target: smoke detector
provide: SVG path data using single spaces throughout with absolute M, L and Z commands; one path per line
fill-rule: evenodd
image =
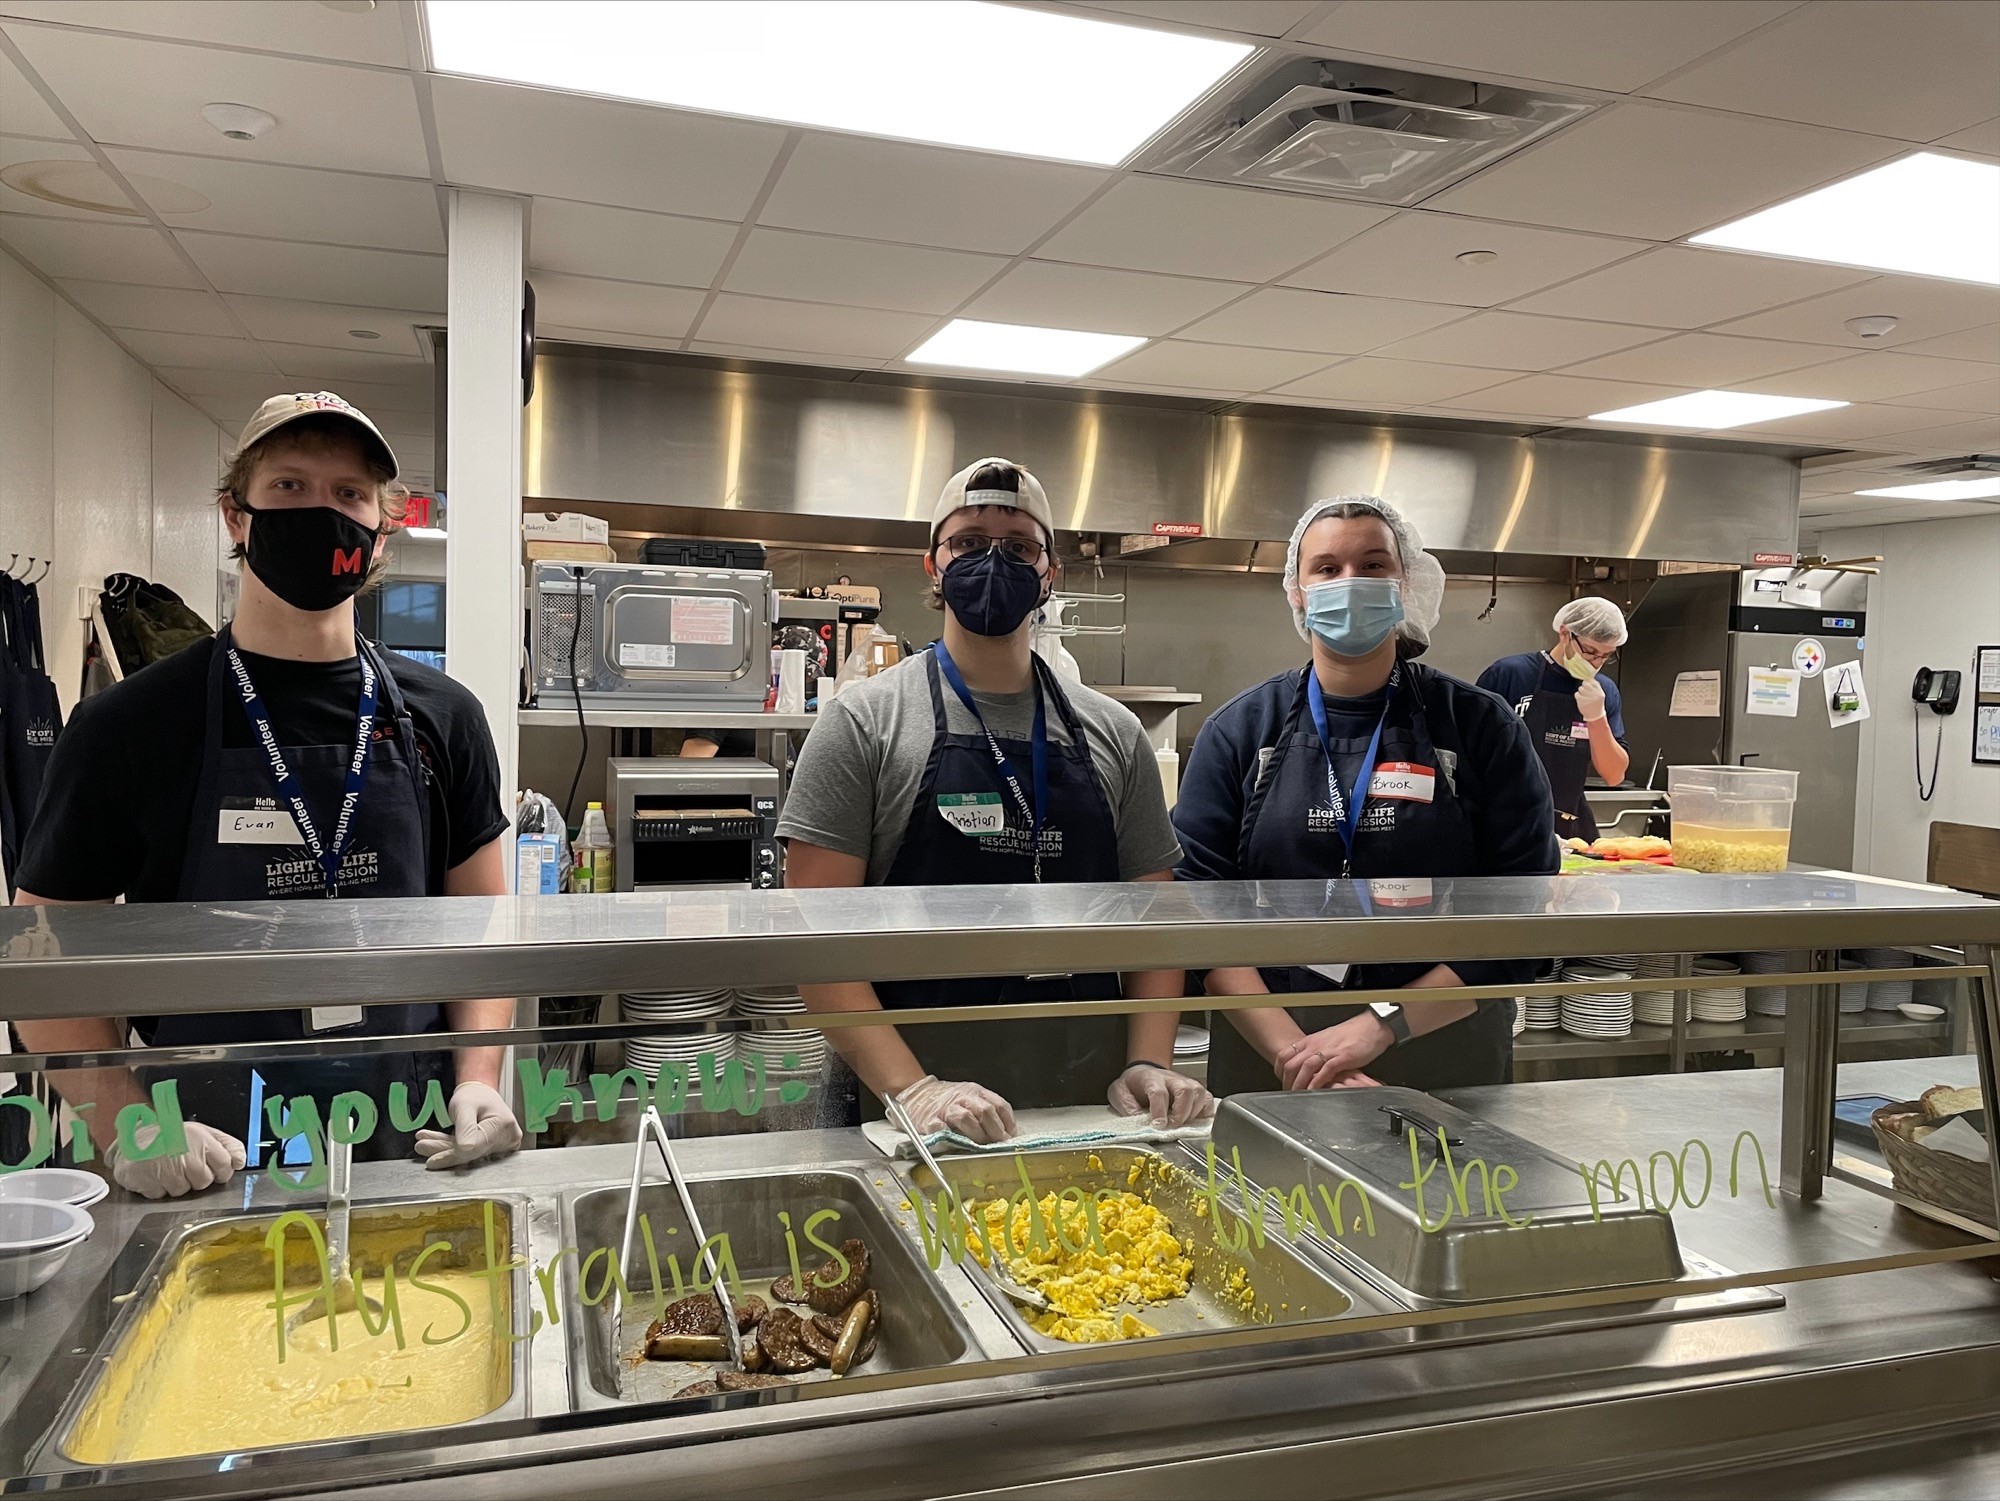
M 276 118 L 267 112 L 252 106 L 237 103 L 218 102 L 205 105 L 200 112 L 203 119 L 225 137 L 235 141 L 252 141 L 266 134 L 278 124 Z
M 1857 337 L 1868 339 L 1879 339 L 1898 327 L 1899 319 L 1892 315 L 1865 315 L 1846 320 L 1843 326 Z

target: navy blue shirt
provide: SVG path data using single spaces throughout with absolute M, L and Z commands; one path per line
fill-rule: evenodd
M 1520 714 L 1535 693 L 1554 694 L 1574 699 L 1579 682 L 1544 652 L 1533 652 L 1504 657 L 1490 665 L 1477 679 L 1477 686 L 1499 695 Z M 1617 683 L 1601 673 L 1597 679 L 1605 694 L 1606 718 L 1615 739 L 1622 745 L 1627 741 L 1622 716 L 1622 702 Z

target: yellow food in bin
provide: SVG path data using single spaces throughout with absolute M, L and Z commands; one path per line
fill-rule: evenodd
M 984 1234 L 973 1238 L 973 1253 L 983 1266 L 989 1262 L 989 1246 L 1002 1247 L 1013 1278 L 1047 1297 L 1051 1308 L 1029 1320 L 1037 1332 L 1068 1342 L 1103 1342 L 1154 1335 L 1159 1332 L 1129 1308 L 1188 1295 L 1193 1263 L 1162 1212 L 1132 1192 L 1105 1193 L 1095 1204 L 1096 1237 L 1080 1202 L 1047 1193 L 1032 1208 L 1027 1201 L 989 1201 L 972 1207 Z

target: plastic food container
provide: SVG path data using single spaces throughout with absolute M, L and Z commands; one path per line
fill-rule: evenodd
M 1783 871 L 1786 867 L 1799 776 L 1794 771 L 1728 766 L 1671 767 L 1669 778 L 1674 865 L 1699 872 L 1734 874 Z

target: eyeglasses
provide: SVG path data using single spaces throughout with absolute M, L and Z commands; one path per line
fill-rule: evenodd
M 1595 648 L 1581 641 L 1577 641 L 1576 645 L 1579 652 L 1590 665 L 1601 670 L 1616 660 L 1618 655 L 1618 648 L 1605 649 Z
M 996 547 L 1010 560 L 1032 567 L 1039 565 L 1048 550 L 1040 540 L 1018 537 L 992 538 L 978 533 L 960 533 L 941 540 L 939 544 L 947 550 L 953 560 L 982 555 Z

